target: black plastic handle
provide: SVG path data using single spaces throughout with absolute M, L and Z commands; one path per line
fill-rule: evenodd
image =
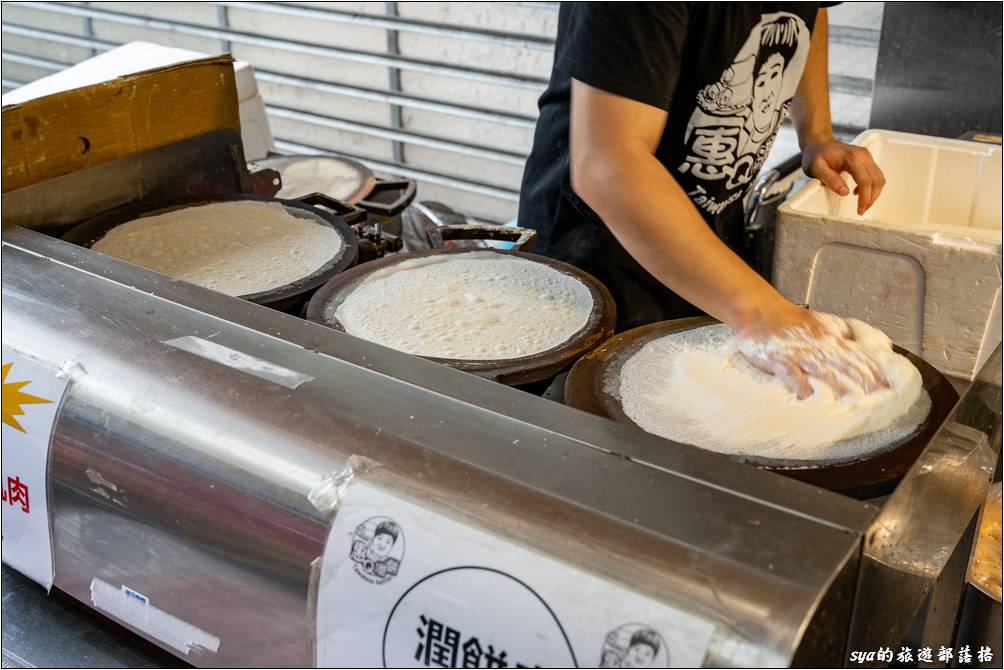
M 295 199 L 295 201 L 312 206 L 321 206 L 331 210 L 343 220 L 348 225 L 365 222 L 367 218 L 367 212 L 361 208 L 331 197 L 323 193 L 316 192 Z
M 373 189 L 367 194 L 363 200 L 358 202 L 358 206 L 374 214 L 389 217 L 395 216 L 405 209 L 414 199 L 416 195 L 416 181 L 409 179 L 377 179 Z
M 796 153 L 783 161 L 772 168 L 778 172 L 781 178 L 786 177 L 801 168 L 802 160 L 802 153 Z
M 430 235 L 439 234 L 440 241 L 459 240 L 489 240 L 514 242 L 517 250 L 526 250 L 534 244 L 537 235 L 536 231 L 532 229 L 494 225 L 472 224 L 437 227 L 434 231 L 430 229 Z
M 800 169 L 802 155 L 798 153 L 791 156 L 774 167 L 759 174 L 758 178 L 751 192 L 746 206 L 745 219 L 745 228 L 748 233 L 759 231 L 764 227 L 759 219 L 760 211 L 766 201 L 774 201 L 777 195 L 771 192 L 777 182 L 789 176 Z M 791 188 L 790 184 L 780 197 L 785 197 Z

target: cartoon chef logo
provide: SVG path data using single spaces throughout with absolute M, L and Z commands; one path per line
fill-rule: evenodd
M 764 15 L 753 29 L 732 63 L 717 81 L 700 90 L 685 133 L 685 157 L 678 170 L 693 177 L 694 189 L 689 193 L 698 206 L 715 215 L 740 198 L 761 167 L 770 149 L 778 127 L 797 88 L 808 54 L 810 36 L 808 28 L 802 18 L 788 12 L 777 12 Z
M 383 584 L 397 575 L 403 559 L 405 540 L 403 531 L 395 521 L 387 517 L 378 516 L 370 518 L 356 527 L 353 534 L 350 557 L 353 562 L 357 574 L 370 583 Z
M 608 633 L 604 639 L 599 668 L 669 668 L 669 654 L 665 641 L 652 627 L 641 623 L 627 623 Z

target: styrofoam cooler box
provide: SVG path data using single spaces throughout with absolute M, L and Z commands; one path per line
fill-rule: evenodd
M 1002 161 L 1001 146 L 872 129 L 859 135 L 853 142 L 869 149 L 888 181 L 878 201 L 862 217 L 856 214 L 856 196 L 839 197 L 813 179 L 778 209 L 773 283 L 785 297 L 814 309 L 863 320 L 885 331 L 895 343 L 919 355 L 947 374 L 971 379 L 1001 339 Z
M 122 76 L 177 63 L 205 58 L 208 54 L 141 41 L 134 41 L 100 54 L 54 74 L 34 81 L 2 95 L 3 106 L 22 102 L 58 92 L 95 84 Z M 241 133 L 247 161 L 264 158 L 272 146 L 272 138 L 262 98 L 259 93 L 253 69 L 249 63 L 239 60 L 234 62 L 235 76 L 241 124 Z

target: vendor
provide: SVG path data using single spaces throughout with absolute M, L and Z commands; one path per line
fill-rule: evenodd
M 550 85 L 540 99 L 540 116 L 523 180 L 519 224 L 537 229 L 543 253 L 585 269 L 607 285 L 617 302 L 619 329 L 706 312 L 734 328 L 745 340 L 744 354 L 760 368 L 778 375 L 801 398 L 812 394 L 807 373 L 843 389 L 847 373 L 869 389 L 885 385 L 880 373 L 850 341 L 850 330 L 838 320 L 825 320 L 785 299 L 736 255 L 744 237 L 742 199 L 755 180 L 789 106 L 802 151 L 804 171 L 841 196 L 852 194 L 840 173 L 852 176 L 859 214 L 865 212 L 881 194 L 885 178 L 867 149 L 836 141 L 831 125 L 828 97 L 827 50 L 827 11 L 816 3 L 562 3 Z

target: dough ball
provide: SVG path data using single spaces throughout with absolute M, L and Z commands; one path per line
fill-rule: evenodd
M 930 400 L 923 388 L 920 373 L 906 358 L 894 352 L 888 338 L 880 331 L 854 319 L 848 321 L 857 339 L 879 361 L 891 387 L 872 393 L 837 397 L 828 386 L 810 378 L 815 393 L 801 402 L 777 379 L 752 367 L 738 350 L 735 332 L 721 324 L 671 334 L 647 343 L 622 366 L 619 391 L 624 412 L 644 430 L 666 438 L 726 454 L 795 461 L 836 461 L 852 459 L 908 436 L 922 422 L 930 408 Z

